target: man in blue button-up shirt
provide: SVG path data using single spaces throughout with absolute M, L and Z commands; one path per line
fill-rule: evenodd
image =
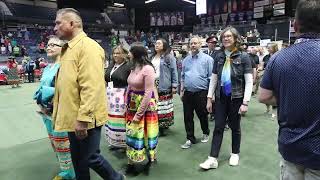
M 262 80 L 259 98 L 260 102 L 267 104 L 278 106 L 278 116 L 279 130 L 278 141 L 279 151 L 282 157 L 281 164 L 281 180 L 320 180 L 320 84 L 320 12 L 320 0 L 300 0 L 297 6 L 295 28 L 300 37 L 295 44 L 273 55 L 269 61 Z
M 209 138 L 208 117 L 208 113 L 206 109 L 206 99 L 213 67 L 213 59 L 208 55 L 200 51 L 201 45 L 201 39 L 196 36 L 191 38 L 190 45 L 191 50 L 191 54 L 184 59 L 182 67 L 181 82 L 181 90 L 180 94 L 183 102 L 184 116 L 185 127 L 187 135 L 187 139 L 186 143 L 181 146 L 183 149 L 187 149 L 191 147 L 191 144 L 196 144 L 196 139 L 194 135 L 194 123 L 193 119 L 195 111 L 200 121 L 202 132 L 203 130 L 203 136 L 200 142 L 207 143 Z

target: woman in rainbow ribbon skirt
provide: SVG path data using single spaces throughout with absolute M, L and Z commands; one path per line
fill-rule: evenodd
M 107 85 L 108 110 L 108 120 L 105 126 L 106 138 L 107 142 L 108 142 L 111 149 L 118 148 L 126 148 L 126 126 L 125 115 L 126 111 L 125 100 L 125 92 L 128 85 L 127 79 L 131 71 L 127 56 L 128 56 L 128 51 L 121 46 L 118 46 L 113 49 L 112 53 L 113 61 L 108 67 L 106 71 L 105 78 Z
M 156 79 L 159 99 L 158 104 L 158 111 L 159 125 L 160 135 L 165 135 L 164 131 L 174 124 L 174 115 L 173 94 L 177 93 L 178 81 L 177 64 L 176 60 L 174 56 L 170 54 L 171 49 L 168 43 L 165 39 L 160 38 L 156 41 L 155 48 L 155 54 L 152 59 L 152 63 L 155 68 L 156 72 Z
M 53 60 L 54 60 L 54 64 L 50 64 L 44 69 L 42 77 L 40 83 L 40 85 L 34 96 L 34 101 L 35 99 L 40 108 L 39 114 L 40 114 L 45 125 L 54 151 L 56 154 L 60 167 L 60 171 L 57 176 L 54 177 L 53 180 L 74 179 L 75 175 L 72 163 L 70 151 L 70 144 L 67 132 L 57 132 L 53 130 L 53 125 L 51 115 L 53 109 L 52 103 L 52 99 L 54 95 L 54 83 L 56 75 L 59 69 L 59 56 L 61 52 L 62 47 L 64 43 L 56 37 L 52 36 L 49 40 L 47 47 L 47 56 Z
M 215 58 L 213 73 L 211 79 L 208 93 L 207 110 L 212 113 L 212 106 L 215 105 L 215 126 L 213 134 L 212 145 L 210 154 L 208 158 L 205 162 L 200 164 L 201 169 L 214 169 L 218 167 L 218 160 L 217 160 L 222 142 L 225 125 L 228 124 L 232 131 L 232 149 L 228 165 L 235 166 L 239 165 L 239 158 L 241 138 L 241 130 L 240 125 L 241 115 L 246 113 L 248 109 L 248 102 L 250 101 L 253 84 L 253 71 L 250 58 L 247 53 L 243 52 L 240 47 L 241 45 L 241 37 L 236 29 L 232 27 L 228 27 L 221 32 L 220 41 L 221 39 L 223 47 L 221 51 L 217 53 L 216 60 Z
M 159 127 L 158 122 L 156 93 L 155 90 L 155 70 L 149 60 L 147 60 L 147 52 L 143 45 L 138 43 L 132 45 L 129 55 L 134 65 L 128 78 L 128 89 L 126 97 L 127 103 L 126 136 L 128 164 L 127 173 L 131 173 L 135 172 L 135 168 L 134 164 L 143 162 L 147 157 L 148 161 L 144 170 L 148 173 L 151 165 L 156 161 Z

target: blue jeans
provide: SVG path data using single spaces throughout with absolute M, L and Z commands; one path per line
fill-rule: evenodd
M 105 180 L 122 180 L 123 176 L 112 168 L 112 167 L 109 163 L 100 153 L 101 126 L 96 128 L 88 130 L 88 137 L 80 141 L 76 136 L 74 132 L 68 132 L 69 138 L 71 151 L 71 155 L 77 180 L 90 180 L 90 175 L 89 168 L 93 169 L 97 174 Z

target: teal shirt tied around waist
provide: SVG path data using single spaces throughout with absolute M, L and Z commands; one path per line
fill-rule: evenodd
M 48 107 L 51 103 L 52 99 L 54 95 L 55 88 L 54 87 L 54 83 L 55 77 L 59 69 L 60 65 L 58 64 L 52 64 L 54 65 L 49 65 L 43 70 L 42 77 L 40 81 L 40 85 L 38 89 L 34 95 L 33 99 L 37 101 L 37 104 L 39 104 L 47 108 L 51 108 L 49 107 Z

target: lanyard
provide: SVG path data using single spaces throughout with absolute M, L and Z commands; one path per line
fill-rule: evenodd
M 111 77 L 113 73 L 125 63 L 124 61 L 123 63 L 117 66 L 115 64 L 110 73 L 110 80 L 111 82 Z

